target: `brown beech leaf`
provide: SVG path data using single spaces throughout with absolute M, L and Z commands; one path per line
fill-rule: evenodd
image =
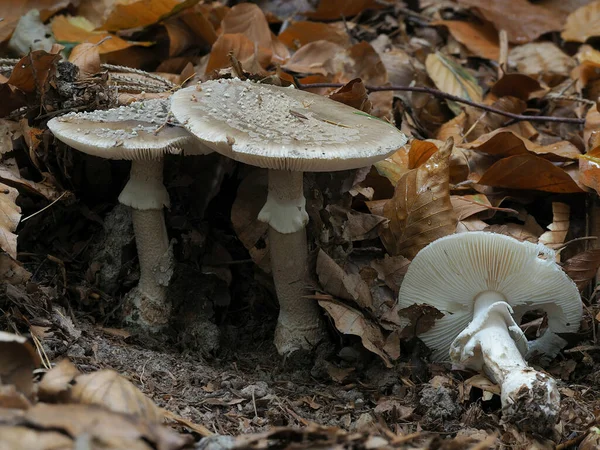
M 373 299 L 367 283 L 361 278 L 359 274 L 351 274 L 347 273 L 330 257 L 320 248 L 317 258 L 316 267 L 316 272 L 320 283 L 324 290 L 330 295 L 354 302 L 360 307 L 372 310 L 373 306 Z
M 427 331 L 434 325 L 436 320 L 441 318 L 445 315 L 432 306 L 424 304 L 414 304 L 408 307 L 398 310 L 398 313 L 401 318 L 410 322 L 401 330 L 401 338 L 405 339 L 409 339 Z
M 82 373 L 67 359 L 63 359 L 58 364 L 45 374 L 38 386 L 38 393 L 40 400 L 50 402 L 67 402 L 69 399 L 69 391 L 73 380 Z
M 488 198 L 483 194 L 476 194 L 474 195 L 463 195 L 465 196 L 452 195 L 451 200 L 453 208 L 457 215 L 458 220 L 462 221 L 474 215 L 483 211 L 500 211 L 518 215 L 517 211 L 512 209 L 495 207 L 491 204 Z
M 561 34 L 562 38 L 567 41 L 584 42 L 591 37 L 600 36 L 600 1 L 594 1 L 577 9 L 568 16 L 564 29 Z
M 491 0 L 483 2 L 479 0 L 459 0 L 460 4 L 477 9 L 483 16 L 487 20 L 493 23 L 497 30 L 506 30 L 509 42 L 515 44 L 523 44 L 529 42 L 546 33 L 562 29 L 562 15 L 558 12 L 548 8 L 533 4 L 526 0 Z
M 13 32 L 17 24 L 21 17 L 31 10 L 36 9 L 40 11 L 40 19 L 44 22 L 55 13 L 60 10 L 66 8 L 71 4 L 76 2 L 69 0 L 4 0 L 0 2 L 0 15 L 3 19 L 0 23 L 0 43 L 8 39 Z
M 0 281 L 15 286 L 24 284 L 32 278 L 32 274 L 24 268 L 21 264 L 6 253 L 0 252 Z
M 600 249 L 593 249 L 578 254 L 568 260 L 563 264 L 562 268 L 576 284 L 580 291 L 583 291 L 594 278 L 600 266 Z
M 449 32 L 456 40 L 462 44 L 475 55 L 484 58 L 496 61 L 499 57 L 499 49 L 498 32 L 490 23 L 480 24 L 465 21 L 445 20 L 432 21 L 430 25 L 442 25 L 448 28 Z
M 518 135 L 511 130 L 505 128 L 501 128 L 481 136 L 474 141 L 465 145 L 466 147 L 495 156 L 505 157 L 519 155 L 523 155 L 528 153 L 537 155 L 550 161 L 559 162 L 579 159 L 580 151 L 571 143 L 567 141 L 561 141 L 551 144 L 543 146 L 535 143 Z
M 161 409 L 159 408 L 134 385 L 116 372 L 106 369 L 84 375 L 80 375 L 75 378 L 75 384 L 71 387 L 70 402 L 89 405 L 101 405 L 113 411 L 131 414 L 156 423 L 162 422 L 164 415 Z
M 337 330 L 342 333 L 358 336 L 366 349 L 379 356 L 388 368 L 392 367 L 390 357 L 384 351 L 385 339 L 381 330 L 378 326 L 365 317 L 361 312 L 342 303 L 335 300 L 323 299 L 318 301 L 320 306 L 325 309 L 334 322 Z
M 580 157 L 579 162 L 579 179 L 582 184 L 594 190 L 600 194 L 600 146 L 597 146 Z
M 381 238 L 389 254 L 413 258 L 421 249 L 434 240 L 455 232 L 457 219 L 451 204 L 449 192 L 449 163 L 454 141 L 450 138 L 425 164 L 404 174 L 396 186 L 393 198 L 386 203 L 383 208 L 384 216 L 390 220 L 389 227 L 381 230 Z
M 421 141 L 416 139 L 410 142 L 409 158 L 408 169 L 415 169 L 426 163 L 432 155 L 438 151 L 438 147 L 434 143 L 427 141 Z
M 21 219 L 21 208 L 15 204 L 18 194 L 17 190 L 0 182 L 0 249 L 9 254 L 12 258 L 16 259 L 17 255 L 17 235 L 14 233 Z
M 269 25 L 263 11 L 256 5 L 252 3 L 239 3 L 231 8 L 223 19 L 221 24 L 224 34 L 242 34 L 248 38 L 259 50 L 266 49 L 272 56 L 273 62 L 280 64 L 289 59 L 289 53 L 287 49 L 270 30 Z
M 284 31 L 280 33 L 278 37 L 281 42 L 288 47 L 296 50 L 306 44 L 319 40 L 325 40 L 334 43 L 343 47 L 348 47 L 350 44 L 350 39 L 346 31 L 341 28 L 328 23 L 307 21 L 297 21 L 291 23 Z
M 476 78 L 457 62 L 448 56 L 444 55 L 438 52 L 428 54 L 425 62 L 427 73 L 438 89 L 446 93 L 476 102 L 481 102 L 483 97 L 482 90 L 478 83 Z M 453 112 L 457 115 L 462 111 L 461 107 L 455 102 L 448 101 L 448 105 Z
M 323 21 L 341 19 L 352 17 L 367 9 L 379 9 L 385 7 L 385 1 L 371 0 L 320 0 L 316 11 L 303 13 L 308 17 L 317 21 Z
M 127 0 L 129 1 L 110 2 L 112 7 L 105 22 L 100 28 L 102 30 L 113 31 L 117 31 L 135 28 L 141 28 L 166 19 L 172 15 L 189 7 L 194 5 L 199 0 Z
M 345 49 L 336 43 L 325 40 L 316 40 L 303 46 L 297 51 L 291 57 L 282 67 L 288 71 L 306 74 L 334 75 L 342 71 L 342 67 L 343 61 L 340 60 L 340 55 L 345 55 Z
M 25 56 L 16 64 L 7 83 L 28 94 L 36 92 L 40 95 L 44 94 L 46 90 L 46 83 L 55 70 L 55 63 L 61 58 L 60 54 L 49 53 L 43 50 L 36 50 Z
M 538 224 L 533 216 L 527 214 L 524 224 L 511 223 L 490 225 L 483 231 L 487 231 L 511 236 L 520 241 L 526 241 L 534 243 L 538 243 L 539 236 L 541 236 L 544 231 L 540 225 Z
M 495 187 L 514 189 L 527 189 L 558 193 L 580 193 L 584 192 L 564 170 L 556 166 L 549 161 L 533 154 L 528 153 L 508 157 L 500 160 L 491 166 L 483 175 L 477 183 Z
M 236 34 L 221 34 L 213 45 L 205 71 L 206 74 L 211 74 L 213 71 L 231 66 L 231 55 L 241 63 L 243 69 L 251 73 L 256 73 L 258 63 L 258 70 L 262 70 L 270 64 L 272 57 L 270 50 L 263 47 L 257 47 L 248 37 L 243 34 L 238 33 Z
M 378 275 L 378 278 L 384 282 L 394 293 L 397 296 L 403 279 L 407 271 L 411 261 L 402 256 L 395 256 L 385 255 L 383 259 L 377 260 L 372 260 L 369 265 L 376 270 Z
M 75 64 L 79 69 L 79 78 L 87 78 L 101 71 L 101 60 L 97 45 L 88 43 L 83 43 L 74 47 L 69 56 L 69 62 Z
M 340 102 L 359 110 L 369 113 L 371 112 L 372 106 L 366 89 L 360 78 L 357 78 L 352 80 L 329 95 L 330 99 Z
M 33 394 L 33 370 L 40 365 L 40 358 L 35 348 L 27 338 L 10 333 L 0 331 L 0 380 L 2 385 L 14 385 L 17 391 L 29 399 Z
M 552 85 L 556 84 L 555 79 L 559 81 L 567 77 L 575 65 L 575 60 L 564 52 L 555 44 L 551 42 L 534 42 L 523 45 L 514 47 L 509 51 L 509 63 L 517 66 L 518 72 L 530 76 L 534 78 L 543 80 L 547 83 Z
M 553 220 L 551 224 L 547 227 L 549 231 L 544 232 L 539 239 L 539 243 L 543 244 L 551 248 L 557 248 L 564 244 L 566 236 L 569 230 L 570 222 L 570 208 L 568 204 L 557 202 L 552 202 Z
M 498 97 L 511 96 L 525 101 L 529 100 L 531 93 L 541 90 L 542 88 L 539 82 L 527 75 L 516 73 L 509 73 L 504 75 L 491 87 L 491 92 Z

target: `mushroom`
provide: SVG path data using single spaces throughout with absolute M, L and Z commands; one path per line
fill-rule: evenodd
M 140 266 L 140 278 L 138 286 L 127 295 L 125 320 L 132 324 L 136 324 L 149 331 L 157 331 L 168 323 L 171 307 L 166 297 L 166 287 L 172 271 L 169 248 L 169 242 L 162 208 L 170 205 L 168 192 L 163 184 L 163 156 L 168 153 L 204 154 L 212 152 L 201 145 L 189 133 L 170 118 L 168 99 L 154 99 L 107 110 L 79 113 L 72 113 L 50 120 L 47 125 L 57 138 L 79 151 L 102 158 L 132 161 L 129 181 L 120 194 L 119 202 L 132 208 L 132 218 Z
M 411 263 L 401 286 L 399 294 L 399 308 L 405 308 L 418 303 L 433 306 L 444 314 L 430 329 L 418 335 L 432 351 L 434 360 L 446 360 L 449 354 L 453 362 L 484 373 L 500 386 L 503 417 L 506 422 L 515 422 L 522 430 L 550 430 L 557 420 L 560 404 L 560 396 L 555 381 L 549 376 L 530 367 L 524 359 L 528 349 L 528 342 L 518 323 L 524 313 L 532 309 L 547 312 L 548 326 L 545 335 L 577 331 L 582 314 L 582 302 L 576 285 L 555 262 L 555 252 L 541 244 L 522 242 L 508 236 L 486 232 L 466 232 L 452 235 L 436 240 L 420 251 Z
M 171 109 L 176 118 L 204 144 L 222 154 L 240 162 L 268 169 L 268 198 L 257 218 L 269 224 L 269 238 L 273 276 L 280 309 L 275 335 L 275 344 L 280 354 L 288 354 L 301 349 L 312 349 L 324 336 L 324 326 L 317 303 L 306 296 L 307 242 L 305 227 L 308 221 L 303 190 L 303 172 L 308 171 L 320 172 L 345 170 L 367 166 L 388 156 L 406 143 L 406 137 L 395 126 L 353 108 L 318 95 L 294 89 L 233 79 L 209 81 L 178 91 L 172 97 Z

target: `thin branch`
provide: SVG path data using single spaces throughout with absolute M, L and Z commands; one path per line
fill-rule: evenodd
M 569 123 L 581 125 L 585 124 L 585 119 L 581 118 L 577 118 L 554 116 L 534 116 L 510 113 L 494 107 L 479 103 L 435 89 L 426 87 L 391 85 L 387 86 L 376 86 L 364 85 L 368 92 L 394 91 L 417 92 L 426 93 L 441 98 L 472 106 L 476 108 L 520 121 L 524 120 L 540 122 L 550 122 Z M 338 88 L 344 86 L 344 84 L 338 83 L 320 83 L 304 84 L 298 83 L 298 89 L 327 88 Z

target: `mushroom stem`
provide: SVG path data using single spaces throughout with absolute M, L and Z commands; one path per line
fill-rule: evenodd
M 172 274 L 172 256 L 169 251 L 169 241 L 162 208 L 169 204 L 168 194 L 163 184 L 163 159 L 151 161 L 133 160 L 129 181 L 119 198 L 120 202 L 132 207 L 132 218 L 140 267 L 140 279 L 137 287 L 128 294 L 125 320 L 141 326 L 150 331 L 155 331 L 167 325 L 171 311 L 171 306 L 167 299 L 166 287 Z
M 557 420 L 560 406 L 560 396 L 555 381 L 550 377 L 529 367 L 523 356 L 527 349 L 527 340 L 512 316 L 512 309 L 502 294 L 492 291 L 485 291 L 478 296 L 475 303 L 473 319 L 469 325 L 455 340 L 452 344 L 450 353 L 453 360 L 476 370 L 483 370 L 493 381 L 500 385 L 503 417 L 505 421 L 516 422 L 523 431 L 551 430 Z
M 308 255 L 305 225 L 309 219 L 304 208 L 305 200 L 303 192 L 303 173 L 279 170 L 269 170 L 269 189 L 267 202 L 259 214 L 259 220 L 269 223 L 269 241 L 272 271 L 280 309 L 274 341 L 279 353 L 283 355 L 302 349 L 310 350 L 324 337 L 324 326 L 318 304 L 312 299 L 306 298 L 308 292 L 306 286 Z

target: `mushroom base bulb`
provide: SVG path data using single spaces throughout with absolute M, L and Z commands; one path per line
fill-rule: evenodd
M 487 291 L 480 294 L 475 301 L 473 319 L 466 329 L 458 335 L 451 345 L 450 355 L 453 361 L 475 370 L 482 370 L 494 381 L 500 385 L 503 416 L 503 421 L 516 422 L 523 431 L 551 430 L 557 419 L 560 406 L 560 396 L 555 382 L 552 378 L 529 367 L 523 357 L 527 350 L 527 339 L 512 316 L 513 309 L 499 292 Z

